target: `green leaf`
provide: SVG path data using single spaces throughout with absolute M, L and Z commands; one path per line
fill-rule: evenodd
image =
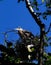
M 34 8 L 33 4 L 32 7 L 33 8 Z
M 44 3 L 44 0 L 42 0 L 42 3 Z
M 48 38 L 47 35 L 46 37 L 45 35 L 44 38 L 47 42 Z
M 47 47 L 48 47 L 48 45 L 45 41 L 44 43 L 44 46 Z
M 48 54 L 44 52 L 43 56 L 46 57 L 48 56 Z
M 34 51 L 36 49 L 33 48 L 30 50 Z
M 15 60 L 15 63 L 20 63 L 20 60 L 22 59 L 18 58 Z
M 36 7 L 36 10 L 38 10 L 40 9 Z
M 45 16 L 44 14 L 43 19 L 47 20 L 46 14 Z
M 51 7 L 51 4 L 46 4 L 47 7 Z

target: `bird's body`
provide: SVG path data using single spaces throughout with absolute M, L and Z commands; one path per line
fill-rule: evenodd
M 18 35 L 19 35 L 22 41 L 23 42 L 19 44 L 19 50 L 20 48 L 19 52 L 20 50 L 20 54 L 23 54 L 19 56 L 22 58 L 23 56 L 25 60 L 26 57 L 27 61 L 28 59 L 31 60 L 33 60 L 35 58 L 36 58 L 37 54 L 34 52 L 36 51 L 35 47 L 36 43 L 35 44 L 34 39 L 36 39 L 36 37 L 30 32 L 21 28 L 17 28 L 14 30 L 18 31 Z M 34 56 L 35 54 L 36 56 Z M 17 45 L 18 45 L 18 44 L 17 43 Z M 18 46 L 17 47 L 18 49 Z

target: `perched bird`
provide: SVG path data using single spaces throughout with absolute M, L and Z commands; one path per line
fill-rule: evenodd
M 17 29 L 14 29 L 18 31 L 18 34 L 24 43 L 31 44 L 32 44 L 34 39 L 34 35 L 30 32 L 21 28 L 16 28 Z
M 18 31 L 18 35 L 19 35 L 23 43 L 24 44 L 20 43 L 19 46 L 20 44 L 19 48 L 21 52 L 22 56 L 21 54 L 21 57 L 25 56 L 23 57 L 26 58 L 27 60 L 27 57 L 30 61 L 32 58 L 32 60 L 37 57 L 33 56 L 36 55 L 36 56 L 38 55 L 34 52 L 36 51 L 34 47 L 35 47 L 36 43 L 34 42 L 35 36 L 30 32 L 19 27 L 20 28 L 15 28 L 16 31 Z M 17 46 L 17 48 L 18 48 L 18 47 Z

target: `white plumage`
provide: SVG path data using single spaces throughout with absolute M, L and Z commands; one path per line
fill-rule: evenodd
M 27 44 L 27 48 L 29 52 L 32 52 L 31 47 L 34 47 L 34 45 L 32 44 L 28 45 Z
M 28 59 L 30 60 L 31 59 L 31 55 L 28 55 Z
M 16 28 L 13 30 L 22 31 L 24 30 L 21 28 Z

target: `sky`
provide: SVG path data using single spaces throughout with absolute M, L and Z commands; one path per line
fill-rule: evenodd
M 20 27 L 33 33 L 34 35 L 36 35 L 40 33 L 39 29 L 40 30 L 37 24 L 35 23 L 35 20 L 33 19 L 30 13 L 29 13 L 29 11 L 28 11 L 24 2 L 17 3 L 17 0 L 2 0 L 2 1 L 0 1 L 0 44 L 5 44 L 3 43 L 4 42 L 4 35 L 2 34 L 2 32 L 5 32 L 9 30 L 11 30 L 18 27 Z M 13 39 L 17 39 L 19 36 L 17 34 L 16 35 L 12 35 L 8 37 L 13 40 Z M 46 29 L 49 26 L 49 23 L 50 23 L 50 19 L 44 22 L 44 23 L 46 23 Z M 17 35 L 17 37 L 15 37 Z M 41 8 L 42 9 L 42 8 Z M 44 21 L 44 20 L 43 20 Z M 50 34 L 49 34 L 50 35 Z M 50 47 L 49 48 L 50 48 Z M 50 49 L 49 49 L 50 50 Z

